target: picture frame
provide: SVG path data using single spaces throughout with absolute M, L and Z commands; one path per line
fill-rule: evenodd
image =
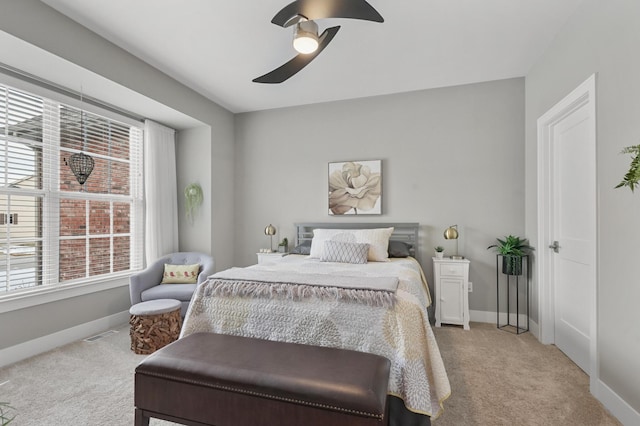
M 328 214 L 332 216 L 355 215 L 382 215 L 382 160 L 359 160 L 357 161 L 332 162 L 328 163 L 328 184 L 329 188 L 328 201 Z

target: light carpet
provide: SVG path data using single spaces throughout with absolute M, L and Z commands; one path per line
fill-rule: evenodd
M 0 383 L 9 381 L 0 387 L 0 400 L 9 401 L 17 414 L 16 419 L 8 426 L 129 426 L 134 424 L 133 384 L 135 366 L 147 355 L 136 355 L 130 349 L 129 326 L 126 324 L 116 328 L 117 333 L 106 336 L 93 342 L 79 341 L 0 369 Z M 150 425 L 173 425 L 173 423 L 152 419 Z
M 555 347 L 541 345 L 529 332 L 518 336 L 497 329 L 489 324 L 472 323 L 470 332 L 456 327 L 434 328 L 452 387 L 452 395 L 444 404 L 444 414 L 433 422 L 434 426 L 465 425 L 620 425 L 588 392 L 588 377 Z M 8 401 L 17 409 L 17 416 L 12 426 L 42 426 L 133 425 L 133 374 L 135 367 L 145 356 L 135 354 L 129 350 L 128 325 L 122 325 L 115 333 L 93 342 L 80 341 L 0 369 L 0 383 L 7 382 L 0 387 L 0 401 Z M 166 426 L 174 424 L 152 418 L 151 426 Z
M 433 327 L 451 384 L 452 395 L 444 404 L 444 415 L 432 422 L 434 426 L 473 425 L 595 425 L 621 425 L 589 392 L 589 377 L 556 347 L 552 345 L 542 345 L 531 333 L 515 334 L 497 329 L 495 325 L 483 323 L 471 323 L 469 332 L 453 326 Z

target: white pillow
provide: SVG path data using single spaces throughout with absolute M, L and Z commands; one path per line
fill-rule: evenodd
M 329 229 L 314 229 L 314 235 L 311 246 L 310 255 L 311 258 L 321 258 L 324 250 L 324 244 L 327 240 L 357 243 L 366 243 L 370 245 L 368 253 L 368 261 L 388 261 L 388 254 L 387 250 L 390 236 L 395 228 L 391 227 L 389 228 L 361 229 L 357 230 Z
M 327 240 L 324 244 L 324 250 L 320 259 L 323 262 L 333 262 L 357 264 L 363 264 L 367 263 L 369 244 L 365 243 L 356 243 L 337 241 Z
M 337 229 L 314 229 L 310 252 L 309 256 L 312 258 L 320 258 L 322 254 L 324 249 L 324 245 L 325 241 L 330 240 L 337 235 L 342 234 L 346 236 L 350 236 L 352 231 Z M 350 242 L 355 242 L 355 237 L 354 235 L 352 241 L 345 239 L 340 239 L 343 237 L 339 237 L 335 240 Z

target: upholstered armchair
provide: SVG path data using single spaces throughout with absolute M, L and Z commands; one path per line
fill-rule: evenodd
M 212 257 L 203 253 L 193 252 L 181 252 L 166 255 L 158 259 L 144 270 L 130 277 L 130 297 L 132 305 L 146 301 L 158 299 L 175 299 L 181 301 L 181 315 L 184 317 L 192 297 L 198 285 L 202 284 L 206 280 L 208 276 L 214 274 L 214 261 Z M 164 269 L 164 264 L 179 265 L 188 265 L 199 264 L 200 268 L 197 278 L 197 282 L 193 284 L 162 284 Z

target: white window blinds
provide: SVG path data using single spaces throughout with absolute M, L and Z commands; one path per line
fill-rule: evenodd
M 78 281 L 119 272 L 140 269 L 142 265 L 142 129 L 69 106 L 0 85 L 0 292 L 35 286 Z M 77 158 L 90 158 L 94 168 L 84 184 L 80 184 L 70 165 Z

